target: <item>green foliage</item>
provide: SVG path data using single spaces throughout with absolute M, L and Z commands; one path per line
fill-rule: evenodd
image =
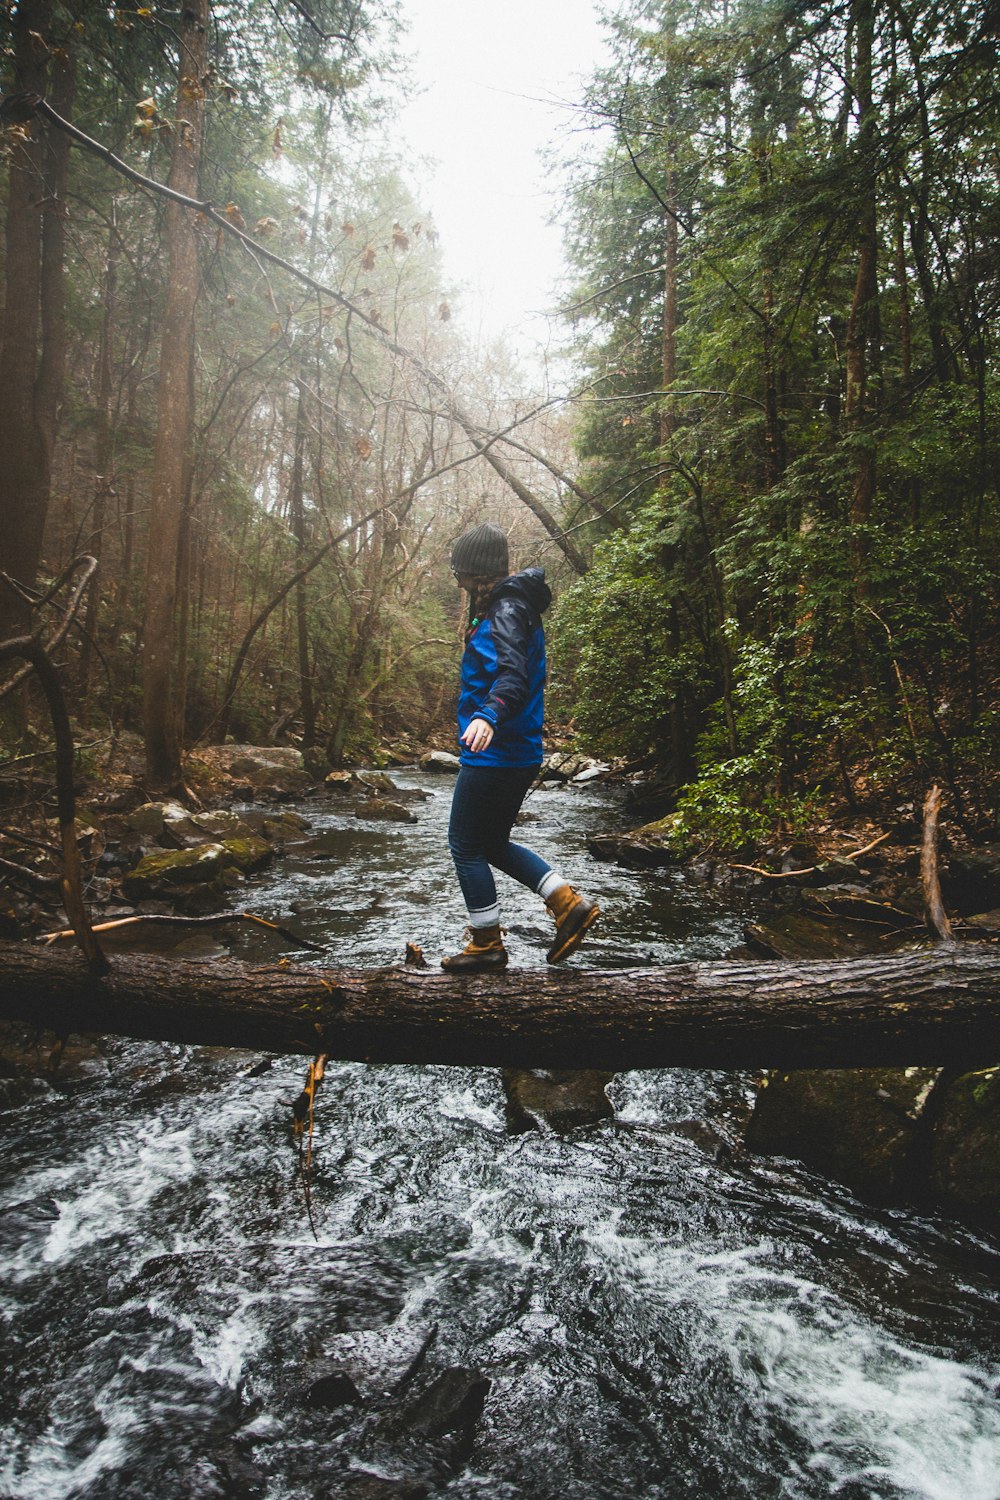
M 615 122 L 613 144 L 569 199 L 580 296 L 581 352 L 603 397 L 584 405 L 577 430 L 587 477 L 610 507 L 592 576 L 576 589 L 563 625 L 575 683 L 565 702 L 580 732 L 604 748 L 687 766 L 678 805 L 688 826 L 724 844 L 798 826 L 820 798 L 918 795 L 939 778 L 970 827 L 997 817 L 996 686 L 1000 678 L 1000 530 L 995 479 L 1000 398 L 993 307 L 1000 296 L 1000 263 L 983 253 L 1000 224 L 1000 194 L 993 171 L 1000 92 L 981 70 L 986 26 L 958 3 L 907 16 L 886 12 L 872 39 L 872 112 L 863 115 L 849 81 L 865 42 L 854 5 L 820 14 L 754 0 L 696 9 L 637 0 L 620 8 L 612 30 L 615 64 L 593 83 L 592 102 Z M 675 323 L 670 328 L 659 263 L 672 213 L 680 224 Z M 660 427 L 663 347 L 672 335 L 676 365 L 672 424 Z M 866 244 L 872 250 L 878 295 L 862 306 L 857 299 Z

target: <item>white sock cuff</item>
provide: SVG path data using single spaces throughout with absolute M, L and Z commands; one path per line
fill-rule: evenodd
M 495 902 L 490 907 L 474 910 L 468 908 L 469 923 L 474 928 L 485 928 L 499 925 L 500 919 L 500 910 L 499 903 Z
M 546 902 L 555 891 L 567 883 L 565 879 L 554 870 L 550 870 L 543 877 L 536 889 L 537 893 Z

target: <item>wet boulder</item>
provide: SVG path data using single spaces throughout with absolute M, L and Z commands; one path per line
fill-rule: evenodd
M 324 785 L 330 792 L 351 792 L 357 790 L 356 778 L 353 772 L 348 770 L 333 770 L 324 778 Z
M 1000 1065 L 959 1075 L 943 1087 L 936 1114 L 930 1157 L 930 1183 L 937 1197 L 962 1214 L 985 1224 L 995 1231 L 1000 1222 Z
M 847 1185 L 860 1196 L 874 1202 L 895 1202 L 922 1191 L 922 1173 L 919 1162 L 925 1108 L 941 1070 L 932 1068 L 864 1069 L 803 1070 L 771 1073 L 757 1096 L 746 1134 L 746 1145 L 753 1152 L 793 1157 Z
M 222 840 L 222 846 L 226 854 L 225 864 L 234 866 L 244 874 L 252 873 L 265 867 L 273 859 L 274 850 L 269 842 L 247 830 L 244 835 L 237 837 L 228 837 Z
M 398 789 L 392 779 L 386 772 L 380 771 L 361 770 L 355 773 L 355 780 L 358 785 L 370 792 L 380 795 L 384 794 L 397 795 Z
M 951 852 L 941 872 L 942 891 L 946 903 L 962 914 L 980 912 L 1000 904 L 1000 844 L 984 845 L 969 849 Z
M 421 756 L 419 763 L 420 769 L 434 774 L 457 774 L 461 764 L 458 756 L 452 753 L 436 750 Z
M 375 797 L 368 800 L 356 810 L 355 817 L 390 822 L 413 823 L 417 821 L 415 814 L 402 804 L 387 799 Z
M 744 936 L 751 951 L 757 956 L 801 961 L 828 958 L 846 958 L 880 950 L 880 927 L 866 926 L 862 920 L 834 920 L 818 913 L 794 910 L 774 914 L 766 922 L 749 924 L 744 929 Z
M 400 1424 L 412 1433 L 431 1438 L 454 1434 L 471 1442 L 475 1427 L 481 1417 L 491 1386 L 491 1380 L 474 1369 L 458 1366 L 447 1368 L 418 1396 L 404 1409 L 399 1418 Z
M 616 863 L 626 868 L 649 868 L 677 863 L 683 858 L 686 852 L 681 814 L 671 813 L 660 819 L 621 834 L 600 834 L 591 836 L 587 841 L 588 851 L 598 860 Z
M 559 1133 L 592 1124 L 613 1116 L 614 1111 L 605 1091 L 614 1073 L 596 1070 L 522 1070 L 506 1069 L 503 1074 L 506 1101 L 507 1129 L 512 1135 L 547 1127 Z
M 224 884 L 227 871 L 245 874 L 263 867 L 273 856 L 273 850 L 265 840 L 249 833 L 246 837 L 201 844 L 195 847 L 147 854 L 123 879 L 123 892 L 129 900 L 136 902 L 154 899 L 160 895 L 169 895 L 182 887 Z
M 358 1405 L 361 1401 L 361 1396 L 351 1376 L 342 1370 L 333 1370 L 312 1380 L 305 1394 L 305 1402 L 307 1406 L 328 1410 L 335 1410 L 348 1405 Z
M 430 1493 L 426 1484 L 419 1480 L 404 1477 L 394 1478 L 359 1470 L 348 1472 L 341 1476 L 331 1485 L 317 1492 L 316 1500 L 426 1500 Z
M 132 901 L 148 900 L 175 887 L 215 882 L 227 861 L 227 853 L 222 843 L 207 843 L 191 849 L 173 850 L 148 854 L 123 878 L 123 892 Z
M 237 814 L 229 810 L 218 809 L 189 815 L 189 822 L 207 840 L 220 840 L 244 838 L 253 835 L 254 830 Z
M 258 810 L 257 817 L 247 816 L 246 823 L 261 837 L 271 842 L 280 842 L 296 837 L 310 828 L 308 819 L 291 810 L 279 811 L 268 811 Z

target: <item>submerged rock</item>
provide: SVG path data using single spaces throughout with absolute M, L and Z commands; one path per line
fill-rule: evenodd
M 507 1103 L 507 1128 L 512 1135 L 547 1126 L 557 1132 L 565 1132 L 613 1116 L 614 1111 L 606 1092 L 607 1085 L 615 1075 L 611 1072 L 592 1070 L 506 1070 L 502 1073 Z
M 332 1485 L 317 1492 L 316 1500 L 426 1500 L 430 1493 L 426 1484 L 418 1480 L 406 1478 L 391 1478 L 365 1471 L 353 1471 L 342 1476 Z
M 432 1381 L 425 1391 L 407 1406 L 401 1415 L 401 1424 L 413 1432 L 431 1438 L 456 1433 L 471 1438 L 473 1430 L 482 1414 L 491 1386 L 491 1380 L 474 1369 L 456 1366 L 448 1368 Z
M 360 1403 L 361 1397 L 354 1382 L 345 1371 L 335 1370 L 314 1380 L 307 1389 L 304 1400 L 308 1406 L 330 1410 L 334 1410 L 347 1405 L 355 1405 Z

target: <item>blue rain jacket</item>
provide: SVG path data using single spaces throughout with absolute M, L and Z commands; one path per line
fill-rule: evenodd
M 542 568 L 530 568 L 498 583 L 491 594 L 484 617 L 469 631 L 462 660 L 458 718 L 459 738 L 473 718 L 480 717 L 495 726 L 494 738 L 486 749 L 476 755 L 460 742 L 460 758 L 463 765 L 524 767 L 541 763 L 546 671 L 545 642 L 541 616 L 552 600 Z

